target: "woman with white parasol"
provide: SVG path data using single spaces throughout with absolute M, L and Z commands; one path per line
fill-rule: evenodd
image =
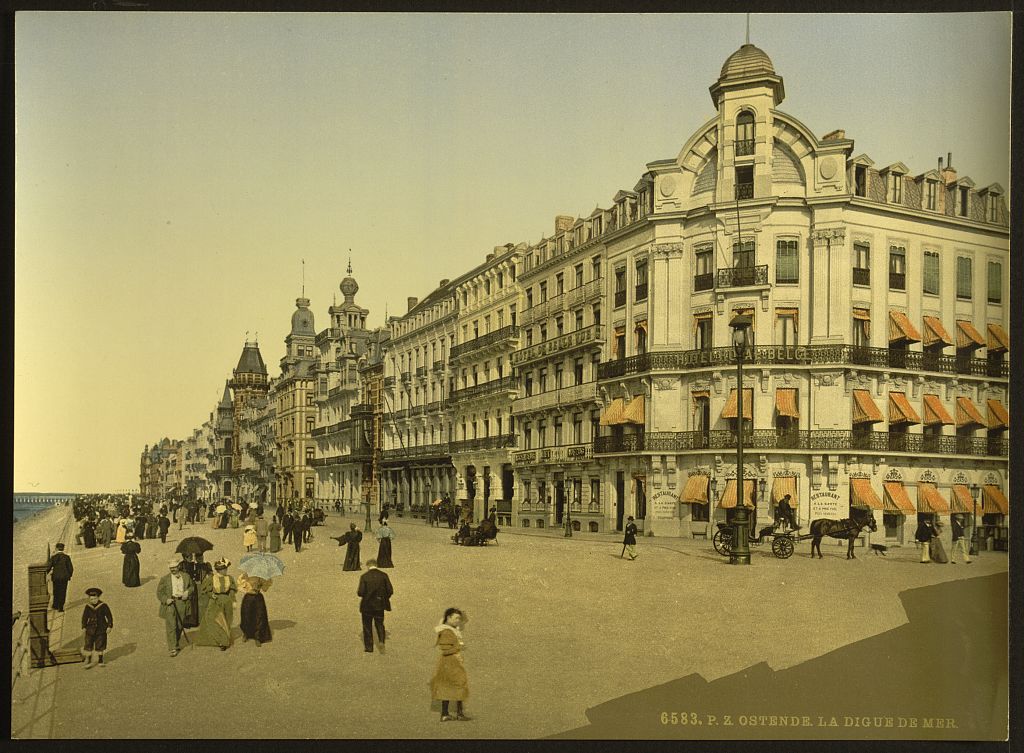
M 243 641 L 254 640 L 257 647 L 272 640 L 272 634 L 269 623 L 264 595 L 272 584 L 272 578 L 284 574 L 284 564 L 278 557 L 264 553 L 253 553 L 243 556 L 239 562 L 239 568 L 242 572 L 238 579 L 239 590 L 243 593 L 240 617 L 240 625 L 243 635 Z

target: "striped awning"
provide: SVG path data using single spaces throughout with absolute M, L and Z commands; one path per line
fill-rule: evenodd
M 737 389 L 731 389 L 729 397 L 721 415 L 722 418 L 731 419 L 737 418 Z M 752 412 L 753 392 L 753 388 L 744 388 L 743 393 L 743 419 L 752 420 Z
M 794 330 L 798 330 L 798 321 L 799 313 L 797 308 L 789 307 L 780 307 L 776 309 L 776 317 L 792 317 Z
M 604 426 L 616 425 L 622 423 L 622 416 L 625 406 L 625 401 L 621 398 L 615 398 L 609 406 L 600 417 L 599 421 L 599 425 Z
M 1005 429 L 1009 427 L 1009 418 L 1007 408 L 998 400 L 992 399 L 988 399 L 986 404 L 988 409 L 988 418 L 987 429 Z
M 680 502 L 694 504 L 708 504 L 708 497 L 709 477 L 702 475 L 695 475 L 689 477 L 682 492 L 679 497 Z
M 1001 325 L 990 323 L 987 325 L 988 333 L 988 340 L 987 347 L 990 352 L 1004 352 L 1009 350 L 1009 338 L 1007 333 Z
M 922 340 L 920 334 L 913 325 L 906 314 L 902 312 L 894 310 L 890 310 L 890 328 L 889 341 L 892 342 L 904 341 L 909 342 L 918 342 Z
M 944 514 L 948 514 L 950 511 L 949 505 L 938 491 L 935 483 L 925 482 L 919 482 L 918 487 L 918 512 L 930 512 Z
M 945 329 L 938 317 L 930 316 L 923 316 L 924 330 L 923 344 L 926 346 L 931 346 L 939 344 L 951 346 L 954 342 Z
M 971 322 L 964 320 L 957 320 L 957 342 L 956 344 L 958 349 L 973 349 L 986 346 L 986 342 Z
M 798 509 L 797 476 L 780 476 L 774 478 L 771 495 L 772 503 L 777 505 L 786 494 L 790 495 L 790 505 L 794 510 Z
M 797 388 L 777 388 L 776 393 L 776 408 L 779 415 L 795 418 L 799 418 L 799 414 L 797 406 Z
M 940 399 L 937 395 L 929 394 L 923 396 L 925 418 L 923 423 L 927 426 L 932 426 L 940 424 L 945 425 L 951 425 L 955 423 L 944 407 Z
M 899 392 L 889 392 L 889 424 L 896 424 L 904 423 L 909 424 L 916 424 L 920 423 L 920 418 L 907 399 L 905 393 Z
M 884 510 L 891 512 L 896 512 L 904 514 L 912 514 L 916 513 L 916 509 L 910 499 L 902 482 L 896 481 L 886 481 L 884 484 Z
M 632 400 L 622 413 L 621 423 L 631 423 L 641 425 L 645 425 L 645 395 L 639 395 Z
M 853 418 L 852 420 L 854 424 L 875 423 L 884 421 L 884 417 L 867 390 L 855 389 L 853 392 Z
M 984 427 L 986 423 L 977 408 L 969 397 L 958 397 L 956 401 L 956 424 L 958 428 L 965 428 L 971 426 Z
M 737 487 L 736 478 L 727 480 L 725 491 L 719 505 L 721 508 L 735 508 L 737 503 Z M 744 503 L 746 507 L 751 508 L 755 507 L 755 482 L 752 480 L 744 480 Z
M 710 390 L 693 390 L 691 393 L 693 411 L 696 411 L 703 401 L 710 399 Z
M 973 512 L 975 504 L 968 486 L 964 484 L 955 484 L 952 486 L 951 501 L 951 508 L 953 512 L 968 513 Z
M 999 513 L 1004 515 L 1008 514 L 1008 501 L 1002 490 L 997 485 L 985 484 L 983 487 L 983 506 L 982 510 L 983 514 Z
M 851 506 L 879 510 L 884 509 L 881 501 L 871 485 L 870 479 L 864 478 L 853 478 L 851 481 Z
M 854 320 L 863 322 L 863 329 L 865 336 L 870 337 L 870 327 L 871 321 L 870 310 L 866 308 L 858 308 L 856 307 L 852 309 L 852 316 Z

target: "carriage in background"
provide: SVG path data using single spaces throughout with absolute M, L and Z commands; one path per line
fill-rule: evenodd
M 459 545 L 468 546 L 484 546 L 490 541 L 496 541 L 496 537 L 499 530 L 494 522 L 486 518 L 476 526 L 471 526 L 468 522 L 463 524 L 458 530 L 456 534 L 451 537 L 452 542 Z

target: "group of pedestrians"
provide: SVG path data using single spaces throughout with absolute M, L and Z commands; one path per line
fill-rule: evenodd
M 941 564 L 949 563 L 956 564 L 956 556 L 959 551 L 964 564 L 972 563 L 965 533 L 965 515 L 961 513 L 952 513 L 950 519 L 952 548 L 948 557 L 941 540 L 942 524 L 925 517 L 920 518 L 915 534 L 915 538 L 921 549 L 921 563 L 928 563 L 933 562 Z

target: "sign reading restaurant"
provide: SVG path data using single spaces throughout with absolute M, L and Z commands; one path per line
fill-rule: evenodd
M 840 512 L 840 495 L 831 491 L 822 491 L 811 494 L 809 505 L 810 519 L 827 518 L 837 519 L 846 517 L 846 512 Z
M 658 519 L 670 519 L 675 517 L 675 512 L 678 499 L 675 492 L 664 490 L 656 493 L 651 500 L 650 512 L 653 518 Z

